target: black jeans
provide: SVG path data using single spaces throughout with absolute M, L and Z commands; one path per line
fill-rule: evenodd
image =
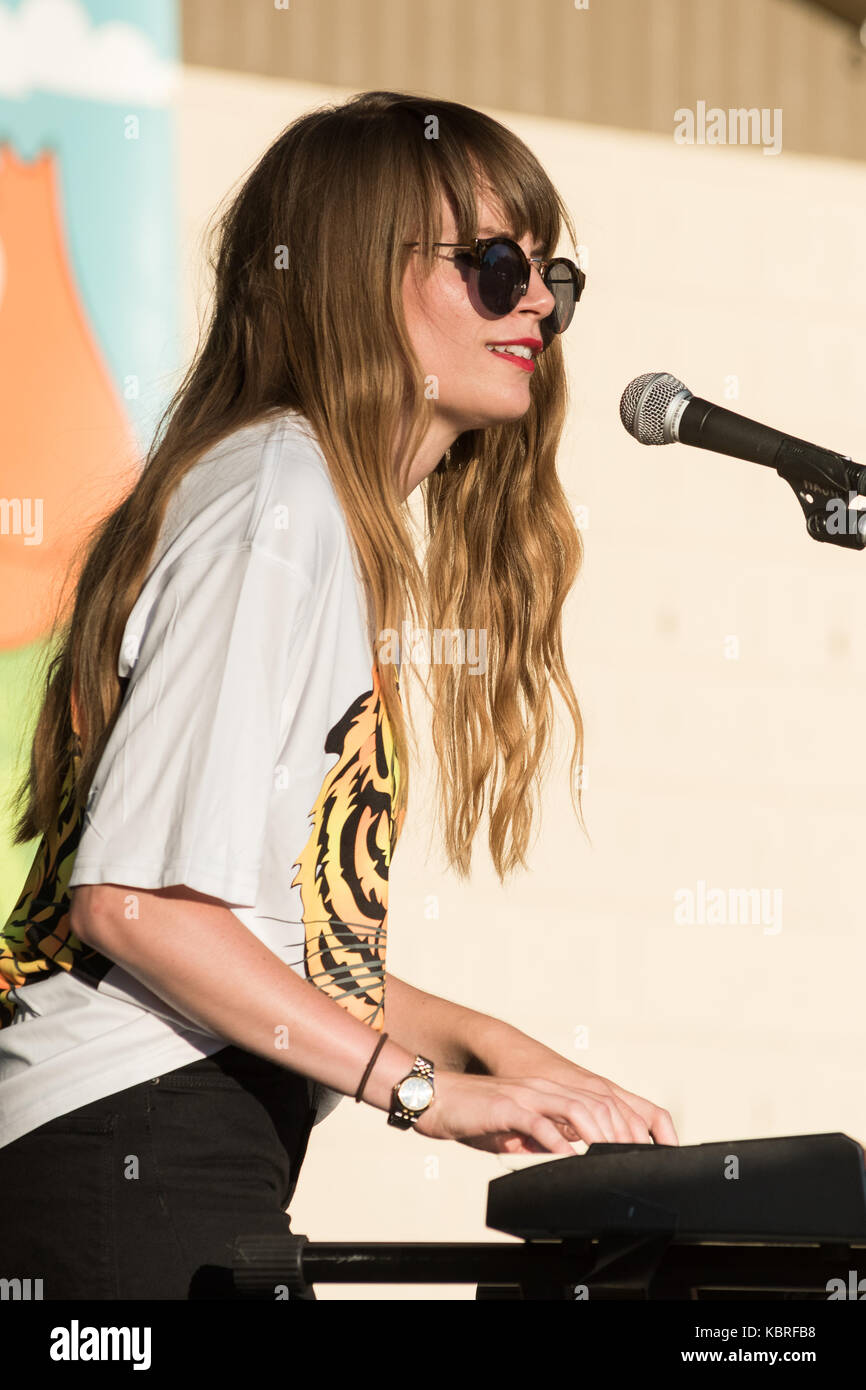
M 44 1300 L 233 1298 L 231 1246 L 238 1234 L 287 1234 L 290 1220 L 285 1213 L 294 1192 L 314 1118 L 305 1077 L 232 1045 L 211 1056 L 95 1101 L 42 1125 L 0 1149 L 0 1279 L 42 1279 Z

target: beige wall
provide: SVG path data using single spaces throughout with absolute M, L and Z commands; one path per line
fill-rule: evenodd
M 587 723 L 585 807 L 594 848 L 584 841 L 569 806 L 562 743 L 559 775 L 549 783 L 531 873 L 499 886 L 481 840 L 469 886 L 443 871 L 421 769 L 414 769 L 413 801 L 393 867 L 388 968 L 418 986 L 499 1015 L 580 1063 L 671 1109 L 683 1143 L 837 1130 L 866 1140 L 863 1001 L 866 948 L 859 876 L 866 826 L 858 736 L 866 681 L 866 556 L 811 542 L 791 489 L 768 470 L 683 447 L 644 449 L 626 435 L 617 417 L 620 390 L 638 372 L 671 369 L 698 394 L 723 402 L 728 377 L 740 381 L 732 408 L 865 461 L 866 279 L 862 249 L 866 172 L 858 164 L 744 150 L 679 147 L 671 139 L 493 111 L 530 143 L 562 190 L 586 248 L 590 282 L 566 342 L 574 401 L 560 469 L 572 506 L 588 508 L 586 567 L 567 608 L 566 652 Z M 486 1183 L 506 1169 L 504 1159 L 390 1130 L 381 1114 L 347 1100 L 315 1131 L 293 1210 L 293 1227 L 315 1239 L 483 1239 Z M 289 119 L 341 91 L 198 70 L 186 71 L 180 111 L 180 168 L 187 269 L 195 264 L 195 238 L 217 201 Z M 701 880 L 711 887 L 782 889 L 782 927 L 675 925 L 674 893 Z M 327 1289 L 319 1297 L 473 1297 L 471 1289 Z M 588 1049 L 573 1046 L 579 1028 L 588 1029 Z M 740 644 L 737 660 L 725 655 L 731 637 Z M 194 303 L 185 283 L 188 329 Z
M 181 0 L 182 48 L 185 64 L 356 88 L 394 87 L 451 98 L 471 104 L 588 123 L 668 134 L 678 107 L 694 108 L 698 100 L 723 107 L 783 109 L 786 148 L 836 157 L 866 159 L 866 56 L 853 27 L 806 0 L 434 0 Z

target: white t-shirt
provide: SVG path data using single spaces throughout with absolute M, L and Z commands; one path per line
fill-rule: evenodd
M 273 953 L 377 1031 L 383 1028 L 389 862 L 401 827 L 393 812 L 400 773 L 376 672 L 365 597 L 344 517 L 317 440 L 306 417 L 287 411 L 233 433 L 191 467 L 171 497 L 149 573 L 126 624 L 117 670 L 129 683 L 77 827 L 61 814 L 54 840 L 42 841 L 20 900 L 0 934 L 0 1147 L 58 1115 L 215 1052 L 231 1041 L 201 1028 L 72 934 L 65 915 L 70 887 L 105 882 L 151 890 L 179 883 L 222 900 Z M 340 1094 L 310 1082 L 320 1120 L 335 1107 Z

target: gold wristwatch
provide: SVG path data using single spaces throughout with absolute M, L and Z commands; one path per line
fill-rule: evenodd
M 418 1055 L 410 1073 L 393 1087 L 388 1117 L 388 1124 L 404 1129 L 410 1128 L 416 1124 L 419 1117 L 430 1105 L 434 1097 L 434 1064 L 430 1060 Z

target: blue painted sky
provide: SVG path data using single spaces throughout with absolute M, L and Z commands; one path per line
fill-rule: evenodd
M 107 367 L 123 400 L 142 449 L 148 444 L 159 413 L 168 400 L 179 354 L 176 184 L 173 110 L 149 87 L 149 75 L 180 57 L 176 0 L 52 0 L 54 12 L 42 2 L 41 10 L 53 21 L 46 30 L 45 63 L 31 50 L 23 66 L 45 69 L 46 91 L 35 84 L 27 94 L 11 96 L 0 55 L 0 143 L 10 142 L 20 158 L 32 158 L 48 147 L 58 155 L 67 248 L 76 281 Z M 57 91 L 65 84 L 63 47 L 72 50 L 67 72 L 85 71 L 76 54 L 92 62 L 106 36 L 100 26 L 119 21 L 134 27 L 123 48 L 131 54 L 129 70 L 103 54 L 82 92 Z M 15 34 L 30 0 L 0 0 L 0 26 L 16 21 Z M 139 399 L 129 397 L 129 380 L 138 377 Z M 127 138 L 138 121 L 137 139 Z

